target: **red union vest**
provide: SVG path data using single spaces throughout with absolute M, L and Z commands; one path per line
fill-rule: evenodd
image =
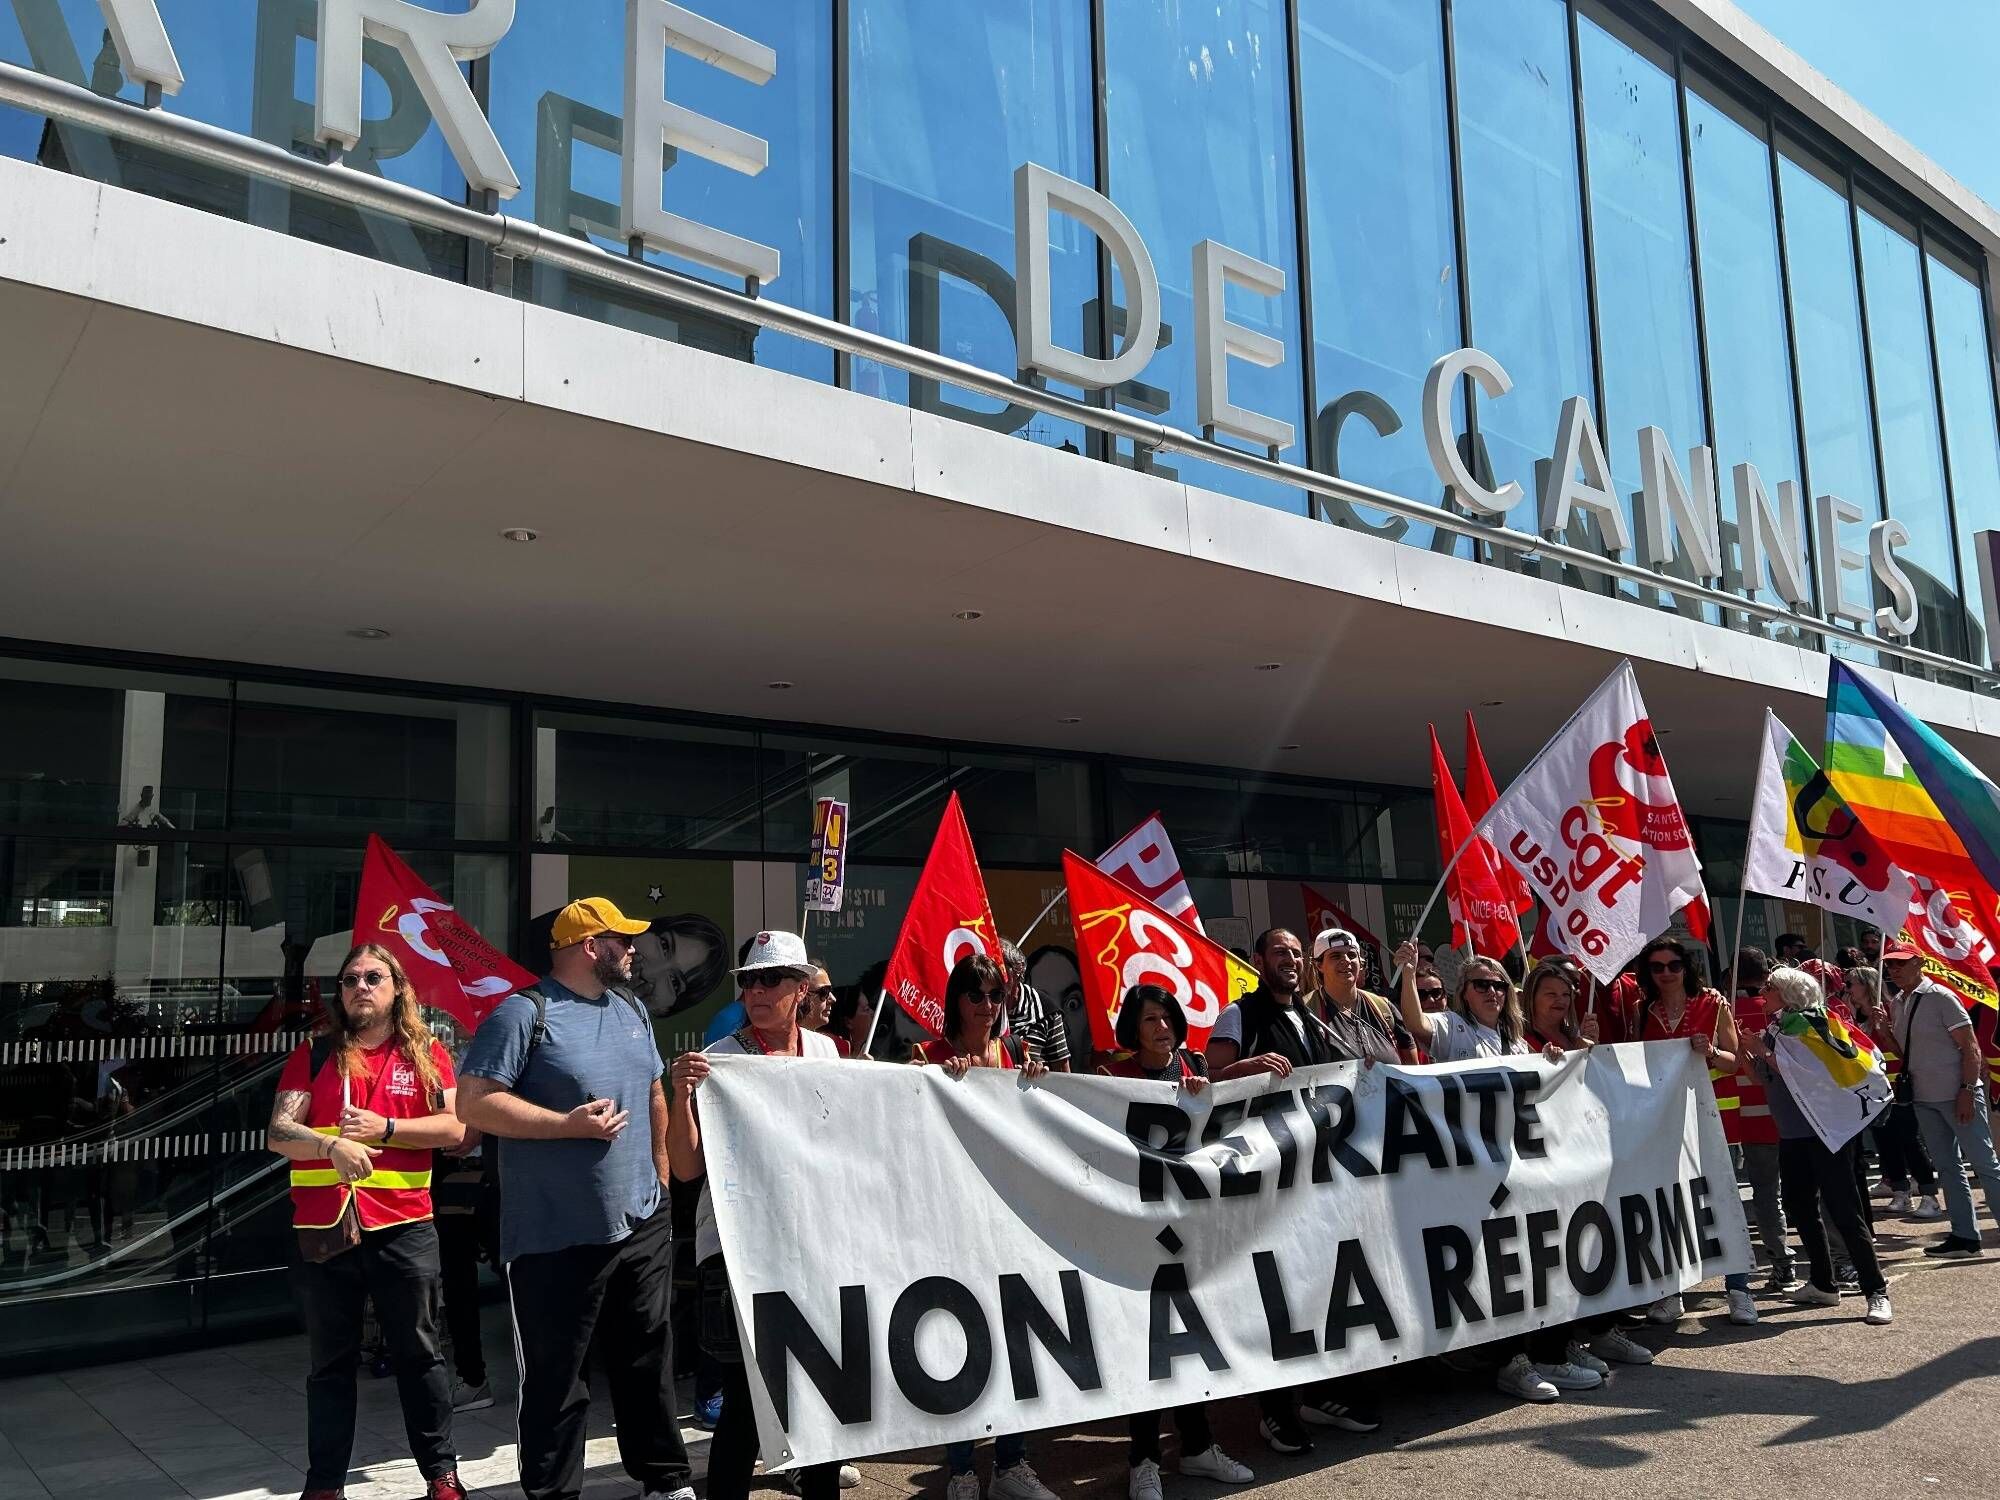
M 348 1187 L 329 1160 L 293 1161 L 290 1176 L 295 1228 L 326 1228 L 339 1222 L 351 1191 L 363 1231 L 432 1218 L 431 1185 L 433 1154 L 429 1147 L 381 1147 L 371 1174 Z M 338 1136 L 341 1110 L 348 1101 L 396 1120 L 426 1117 L 438 1109 L 399 1043 L 393 1042 L 364 1055 L 364 1067 L 352 1079 L 342 1076 L 336 1058 L 329 1054 L 316 1076 L 311 1073 L 310 1043 L 297 1048 L 288 1060 L 278 1089 L 306 1091 L 311 1099 L 302 1122 L 319 1135 Z M 438 1043 L 432 1042 L 432 1060 L 444 1088 L 454 1084 L 449 1057 Z
M 1747 1051 L 1739 1048 L 1739 1068 L 1729 1081 L 1735 1108 L 1723 1103 L 1724 1082 L 1712 1071 L 1719 1106 L 1722 1110 L 1726 1139 L 1733 1144 L 1775 1145 L 1778 1140 L 1776 1125 L 1770 1114 L 1765 1087 L 1752 1069 Z M 1764 1030 L 1767 1020 L 1761 988 L 1738 997 L 1732 1009 L 1740 1037 Z

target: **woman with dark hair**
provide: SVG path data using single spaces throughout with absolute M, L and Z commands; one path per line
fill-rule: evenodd
M 846 1056 L 865 1059 L 868 1055 L 865 1049 L 873 1019 L 875 997 L 858 984 L 836 993 L 824 1030 L 837 1042 L 846 1044 Z
M 430 1190 L 433 1150 L 459 1147 L 464 1131 L 454 1112 L 455 1079 L 450 1058 L 423 1021 L 415 991 L 393 952 L 365 943 L 349 951 L 312 1040 L 293 1050 L 280 1076 L 267 1135 L 267 1148 L 291 1162 L 291 1193 L 301 1258 L 294 1274 L 309 1341 L 306 1500 L 336 1500 L 342 1494 L 357 1422 L 356 1384 L 365 1304 L 372 1298 L 393 1357 L 407 1436 L 431 1500 L 464 1500 L 453 1447 L 451 1381 L 440 1351 L 436 1317 L 441 1269 Z

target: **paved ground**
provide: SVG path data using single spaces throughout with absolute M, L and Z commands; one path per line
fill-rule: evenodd
M 1655 1366 L 1622 1370 L 1605 1389 L 1530 1408 L 1500 1398 L 1487 1383 L 1425 1366 L 1383 1376 L 1384 1430 L 1368 1438 L 1326 1437 L 1312 1456 L 1280 1460 L 1257 1440 L 1251 1403 L 1230 1402 L 1214 1413 L 1222 1444 L 1257 1470 L 1258 1482 L 1237 1494 L 1351 1497 L 1472 1496 L 1791 1497 L 2000 1496 L 2000 1235 L 1988 1233 L 1985 1263 L 1930 1265 L 1916 1253 L 1937 1228 L 1890 1220 L 1880 1226 L 1898 1320 L 1886 1330 L 1862 1326 L 1856 1297 L 1837 1310 L 1777 1308 L 1755 1329 L 1729 1326 L 1712 1296 L 1676 1329 L 1641 1333 L 1660 1353 Z M 303 1340 L 295 1337 L 0 1384 L 0 1500 L 76 1496 L 97 1500 L 289 1500 L 300 1491 L 303 1459 Z M 365 1380 L 351 1500 L 408 1500 L 422 1489 L 405 1451 L 392 1382 Z M 1031 1459 L 1060 1498 L 1124 1495 L 1123 1435 L 1104 1427 L 1031 1439 Z M 515 1500 L 511 1382 L 501 1406 L 459 1418 L 464 1479 L 480 1494 Z M 933 1454 L 866 1463 L 856 1500 L 943 1494 L 944 1473 Z M 591 1500 L 630 1496 L 600 1401 L 589 1450 Z M 1167 1489 L 1173 1500 L 1221 1500 L 1222 1487 L 1173 1477 L 1170 1438 Z M 496 1307 L 488 1344 L 505 1376 L 509 1342 Z M 686 1429 L 699 1468 L 706 1435 Z

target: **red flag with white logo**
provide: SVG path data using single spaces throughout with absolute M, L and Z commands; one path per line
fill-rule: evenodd
M 352 938 L 353 944 L 377 943 L 397 956 L 422 1004 L 446 1011 L 474 1030 L 506 996 L 534 984 L 537 978 L 499 952 L 466 920 L 444 901 L 377 835 L 370 835 L 366 849 Z
M 1453 925 L 1452 943 L 1461 949 L 1469 943 L 1479 956 L 1501 958 L 1521 941 L 1512 901 L 1500 876 L 1489 843 L 1473 836 L 1474 826 L 1451 775 L 1433 725 L 1430 731 L 1434 801 L 1441 862 L 1456 860 L 1446 876 L 1446 894 Z
M 1475 825 L 1482 820 L 1498 800 L 1498 794 L 1478 736 L 1473 714 L 1467 709 L 1465 716 L 1466 765 L 1464 795 L 1465 810 Z M 1494 851 L 1491 858 L 1518 916 L 1524 916 L 1534 909 L 1535 899 L 1522 877 Z
M 952 793 L 892 953 L 884 984 L 885 991 L 914 1019 L 934 1034 L 942 1035 L 945 985 L 953 968 L 965 957 L 978 953 L 999 962 L 1000 939 L 957 792 Z

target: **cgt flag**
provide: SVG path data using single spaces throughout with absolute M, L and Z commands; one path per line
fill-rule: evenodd
M 536 977 L 504 956 L 449 904 L 445 902 L 377 835 L 371 834 L 367 842 L 352 938 L 353 944 L 377 943 L 394 953 L 402 964 L 422 1005 L 444 1010 L 474 1030 L 503 998 L 536 983 Z
M 1502 856 L 1522 874 L 1549 913 L 1550 936 L 1601 982 L 1609 984 L 1648 938 L 1666 930 L 1674 913 L 1698 903 L 1705 931 L 1706 907 L 1698 858 L 1629 662 L 1622 662 L 1505 792 L 1483 823 Z
M 1164 987 L 1178 999 L 1188 1026 L 1187 1046 L 1201 1049 L 1223 1008 L 1257 986 L 1259 975 L 1220 945 L 1174 919 L 1165 910 L 1068 850 L 1064 852 L 1063 869 L 1078 946 L 1078 966 L 1096 1048 L 1116 1051 L 1115 1021 L 1127 989 L 1144 982 Z
M 1434 806 L 1441 861 L 1447 863 L 1446 892 L 1452 923 L 1452 944 L 1463 949 L 1468 943 L 1477 955 L 1499 959 L 1521 942 L 1512 896 L 1500 875 L 1493 849 L 1485 839 L 1474 838 L 1474 827 L 1444 758 L 1434 725 L 1430 729 Z
M 914 1019 L 934 1034 L 942 1034 L 946 983 L 953 968 L 966 956 L 981 955 L 999 962 L 1000 939 L 957 792 L 949 800 L 891 956 L 883 988 Z

